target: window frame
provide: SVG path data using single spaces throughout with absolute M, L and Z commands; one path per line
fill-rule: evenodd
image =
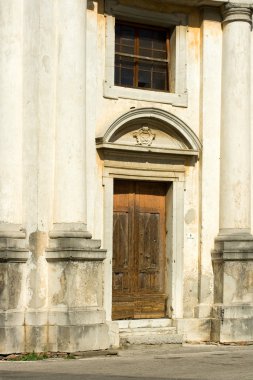
M 105 7 L 106 28 L 105 35 L 105 66 L 104 97 L 111 99 L 120 99 L 118 98 L 146 101 L 156 103 L 160 103 L 171 104 L 180 107 L 188 107 L 188 97 L 186 84 L 187 74 L 187 32 L 188 28 L 187 15 L 180 13 L 166 14 L 162 13 L 147 11 L 135 7 L 118 5 L 115 0 L 106 0 Z M 174 53 L 175 65 L 175 92 L 169 92 L 118 86 L 114 85 L 114 71 L 115 49 L 115 19 L 154 26 L 158 25 L 168 29 L 174 26 L 175 30 L 176 48 Z
M 133 40 L 134 44 L 133 46 L 134 50 L 134 54 L 131 54 L 119 52 L 116 51 L 116 47 L 117 43 L 115 43 L 115 70 L 116 68 L 116 56 L 130 58 L 134 59 L 133 81 L 133 85 L 125 86 L 121 84 L 116 83 L 116 79 L 114 85 L 116 86 L 139 89 L 143 90 L 156 91 L 160 91 L 168 93 L 170 89 L 170 77 L 169 73 L 170 67 L 170 36 L 171 30 L 166 28 L 131 22 L 116 19 L 115 26 L 115 38 L 116 36 L 116 24 L 123 26 L 128 26 L 134 29 L 134 36 Z M 143 87 L 137 85 L 140 79 L 139 75 L 140 65 L 140 61 L 144 61 L 156 63 L 164 63 L 166 68 L 165 79 L 165 85 L 166 89 L 157 89 L 154 87 Z M 140 32 L 144 30 L 153 31 L 160 33 L 164 33 L 165 38 L 164 38 L 166 58 L 163 59 L 154 57 L 143 56 L 139 54 L 140 45 Z M 152 78 L 151 80 L 151 86 L 152 86 Z

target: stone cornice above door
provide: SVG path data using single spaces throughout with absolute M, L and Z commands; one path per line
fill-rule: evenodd
M 201 144 L 198 138 L 189 126 L 187 126 L 184 122 L 174 115 L 162 110 L 154 108 L 144 108 L 132 110 L 123 115 L 110 125 L 103 136 L 96 138 L 97 149 L 105 151 L 117 151 L 125 154 L 132 154 L 136 152 L 155 155 L 160 154 L 187 156 L 198 156 L 201 149 Z

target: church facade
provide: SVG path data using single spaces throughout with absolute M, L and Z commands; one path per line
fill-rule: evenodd
M 1 103 L 0 108 L 0 353 L 55 351 L 69 352 L 105 349 L 119 346 L 120 341 L 171 343 L 187 341 L 233 343 L 253 341 L 253 250 L 252 217 L 252 84 L 253 77 L 252 0 L 235 1 L 225 0 L 0 0 Z

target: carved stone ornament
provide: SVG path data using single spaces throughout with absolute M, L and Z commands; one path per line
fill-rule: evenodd
M 137 145 L 146 146 L 150 146 L 155 138 L 155 136 L 156 136 L 148 126 L 144 126 L 137 131 L 133 133 L 133 137 L 136 138 L 137 144 Z

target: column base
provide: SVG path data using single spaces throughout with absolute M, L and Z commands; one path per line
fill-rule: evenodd
M 253 236 L 245 232 L 238 232 L 231 234 L 220 234 L 215 241 L 215 248 L 212 253 L 212 257 L 214 273 L 214 299 L 211 339 L 222 343 L 237 342 L 253 342 Z

